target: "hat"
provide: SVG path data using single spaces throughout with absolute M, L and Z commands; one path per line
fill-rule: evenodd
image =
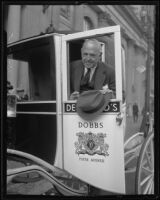
M 82 93 L 81 93 L 77 101 L 77 112 L 79 116 L 86 120 L 90 120 L 94 119 L 105 109 L 109 102 L 112 96 L 112 94 L 107 92 L 104 94 L 103 94 L 98 90 L 88 90 L 90 91 L 86 91 Z

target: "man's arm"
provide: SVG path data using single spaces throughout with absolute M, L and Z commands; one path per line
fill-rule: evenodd
M 70 84 L 71 94 L 74 90 L 74 63 L 73 61 L 70 65 Z
M 112 92 L 112 98 L 115 98 L 116 96 L 116 92 L 115 77 L 115 71 L 114 69 L 110 67 L 105 65 L 106 73 L 106 77 L 104 83 L 104 84 L 101 91 L 103 92 L 101 93 Z
M 109 89 L 110 89 L 114 92 L 116 92 L 116 88 L 115 79 L 115 70 L 111 68 L 109 68 L 109 72 L 108 77 L 109 75 L 108 79 L 109 77 L 109 83 L 108 86 L 109 84 Z
M 79 95 L 79 92 L 77 91 L 75 91 L 74 85 L 75 77 L 76 79 L 75 74 L 76 61 L 75 61 L 71 63 L 70 66 L 70 90 L 71 88 L 70 92 L 71 90 L 70 100 L 74 100 L 78 99 Z

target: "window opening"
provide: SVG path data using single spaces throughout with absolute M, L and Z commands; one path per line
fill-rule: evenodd
M 71 79 L 71 74 L 73 73 L 71 69 L 72 64 L 76 61 L 79 60 L 80 62 L 81 58 L 81 50 L 83 43 L 86 40 L 84 39 L 89 39 L 89 38 L 85 38 L 83 39 L 71 40 L 67 42 L 67 50 L 68 50 L 67 54 L 68 58 L 67 77 L 67 91 L 68 101 L 70 98 L 70 96 L 74 89 L 73 88 Z M 114 39 L 113 34 L 109 34 L 111 35 L 106 35 L 94 38 L 95 39 L 97 39 L 100 43 L 102 47 L 101 52 L 102 50 L 102 56 L 101 54 L 100 62 L 104 62 L 109 68 L 115 69 L 115 63 L 114 58 L 115 60 L 114 49 Z M 114 76 L 115 78 L 115 74 L 114 72 Z M 109 43 L 108 41 L 109 39 Z M 91 39 L 91 36 L 90 38 Z
M 55 64 L 54 60 L 53 43 L 51 46 L 51 42 L 53 42 L 52 38 L 40 38 L 42 39 L 37 39 L 22 43 L 12 46 L 9 48 L 9 52 L 10 52 L 7 59 L 8 67 L 8 73 L 9 75 L 10 68 L 17 67 L 18 67 L 18 79 L 16 91 L 18 96 L 18 92 L 20 89 L 21 93 L 21 97 L 19 99 L 19 100 L 24 101 L 38 101 L 55 100 L 56 98 L 56 89 Z M 23 95 L 22 93 L 23 90 Z

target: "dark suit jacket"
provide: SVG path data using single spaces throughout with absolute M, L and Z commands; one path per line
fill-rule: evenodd
M 105 64 L 106 63 L 100 62 L 99 62 L 95 71 L 95 76 L 94 89 L 97 90 L 101 90 L 104 85 L 108 84 L 108 88 L 114 91 L 115 93 L 115 73 L 114 69 L 113 69 Z M 84 66 L 81 60 L 79 60 L 71 63 L 71 92 L 76 91 L 80 91 L 80 82 L 84 72 Z

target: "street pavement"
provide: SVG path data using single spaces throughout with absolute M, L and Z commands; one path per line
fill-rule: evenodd
M 7 194 L 19 194 L 32 195 L 36 195 L 40 194 L 43 195 L 47 194 L 52 195 L 57 195 L 57 194 L 56 190 L 53 189 L 52 184 L 48 181 L 44 179 L 38 180 L 40 181 L 29 183 L 13 183 L 8 185 L 7 190 Z M 139 128 L 142 120 L 142 116 L 140 116 L 137 122 L 138 123 L 133 123 L 133 118 L 131 117 L 127 117 L 126 122 L 127 126 L 126 128 L 125 141 L 135 133 L 139 131 Z M 135 195 L 135 173 L 127 173 L 125 177 L 126 185 L 126 194 L 130 195 L 131 194 Z M 18 164 L 18 163 L 10 161 L 9 161 L 7 165 L 9 168 L 13 168 L 19 165 Z M 102 194 L 103 196 L 103 191 Z

